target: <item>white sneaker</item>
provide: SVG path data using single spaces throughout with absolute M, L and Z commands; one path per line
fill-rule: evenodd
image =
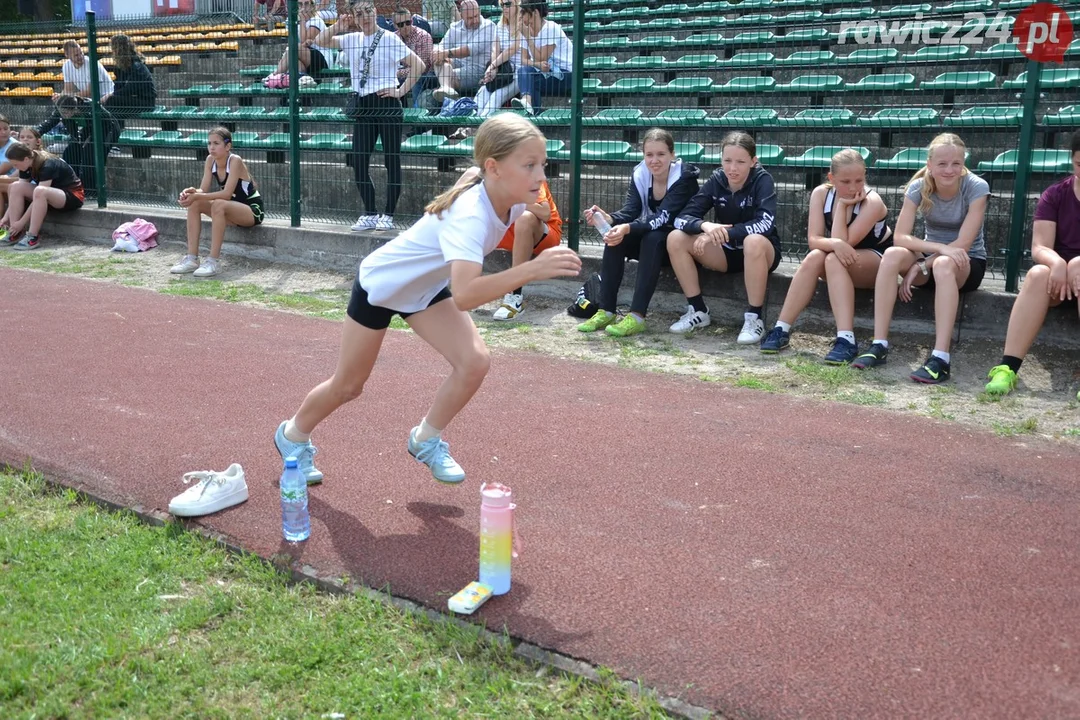
M 493 319 L 498 320 L 507 320 L 512 319 L 519 315 L 523 312 L 523 295 L 514 293 L 507 293 L 504 297 L 502 304 L 493 314 Z
M 394 226 L 392 216 L 383 214 L 381 214 L 376 217 L 374 229 L 380 231 L 392 230 Z
M 364 214 L 359 216 L 356 222 L 351 229 L 354 232 L 373 229 L 376 227 L 378 216 L 374 214 Z
M 170 274 L 185 274 L 192 273 L 200 267 L 200 262 L 198 256 L 186 255 L 181 261 L 170 269 Z
M 706 312 L 696 311 L 692 305 L 688 305 L 688 311 L 682 316 L 669 328 L 669 332 L 676 334 L 683 334 L 699 328 L 708 327 L 711 323 L 711 316 Z
M 446 99 L 457 100 L 460 96 L 456 89 L 446 86 L 441 86 L 433 92 L 433 96 L 436 102 L 442 103 Z
M 219 260 L 214 258 L 207 258 L 207 260 L 197 269 L 193 272 L 192 276 L 202 278 L 215 276 L 219 271 Z
M 511 106 L 515 109 L 523 110 L 530 115 L 535 113 L 530 100 L 523 98 L 513 98 L 511 101 Z
M 185 485 L 196 479 L 198 483 L 170 501 L 168 509 L 171 514 L 180 517 L 191 517 L 210 514 L 246 501 L 248 497 L 248 490 L 242 466 L 234 462 L 225 472 L 208 471 L 188 472 L 183 477 Z
M 758 344 L 764 335 L 765 329 L 763 320 L 756 313 L 744 313 L 744 324 L 740 333 L 737 339 L 737 344 Z
M 299 78 L 298 83 L 298 87 L 312 87 L 316 85 L 316 81 L 312 76 L 308 75 L 304 75 Z

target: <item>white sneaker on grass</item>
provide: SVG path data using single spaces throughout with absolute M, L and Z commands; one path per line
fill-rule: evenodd
M 187 274 L 192 273 L 200 267 L 200 262 L 198 256 L 190 255 L 186 255 L 182 260 L 170 269 L 170 274 Z
M 764 322 L 756 313 L 744 313 L 744 324 L 737 339 L 737 344 L 759 344 L 765 332 Z
M 683 334 L 699 328 L 708 327 L 711 323 L 711 318 L 708 312 L 696 311 L 692 305 L 688 305 L 686 313 L 670 326 L 669 331 L 675 334 Z
M 198 269 L 193 272 L 193 277 L 203 278 L 215 276 L 220 270 L 220 259 L 208 258 Z
M 210 514 L 244 502 L 248 499 L 248 490 L 242 466 L 234 462 L 225 472 L 209 471 L 187 472 L 183 477 L 185 485 L 196 479 L 197 484 L 170 501 L 168 509 L 171 514 L 180 517 L 192 517 Z
M 519 315 L 523 312 L 523 295 L 514 293 L 507 293 L 504 297 L 503 301 L 499 308 L 493 314 L 493 319 L 498 320 L 507 320 L 512 319 Z
M 358 217 L 357 222 L 350 228 L 354 232 L 359 232 L 365 230 L 375 229 L 378 217 L 378 215 L 367 213 Z

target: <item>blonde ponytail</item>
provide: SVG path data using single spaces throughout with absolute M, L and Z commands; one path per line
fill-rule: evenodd
M 483 171 L 476 174 L 472 179 L 465 183 L 456 184 L 447 190 L 435 197 L 425 208 L 425 213 L 434 214 L 441 219 L 443 212 L 449 210 L 455 201 L 463 194 L 483 181 Z
M 936 193 L 936 184 L 928 169 L 935 150 L 940 147 L 949 146 L 956 147 L 966 154 L 966 146 L 959 136 L 952 133 L 942 133 L 935 137 L 928 146 L 928 152 L 927 163 L 914 174 L 905 188 L 905 192 L 916 180 L 922 179 L 923 183 L 920 190 L 920 203 L 917 211 L 924 216 L 933 208 L 932 194 Z M 968 170 L 965 165 L 962 175 L 968 175 Z

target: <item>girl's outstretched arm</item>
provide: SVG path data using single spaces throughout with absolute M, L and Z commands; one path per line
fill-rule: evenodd
M 528 283 L 560 277 L 572 277 L 579 274 L 581 267 L 581 259 L 575 252 L 564 247 L 553 247 L 545 250 L 531 260 L 508 270 L 484 276 L 482 264 L 463 260 L 456 260 L 451 263 L 451 291 L 457 307 L 464 311 L 470 311 L 502 297 L 507 293 Z

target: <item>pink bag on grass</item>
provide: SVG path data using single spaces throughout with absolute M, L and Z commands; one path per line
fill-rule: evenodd
M 154 224 L 141 218 L 137 218 L 132 221 L 124 223 L 115 230 L 112 236 L 114 243 L 113 251 L 138 252 L 148 250 L 157 246 L 156 238 L 158 231 Z

